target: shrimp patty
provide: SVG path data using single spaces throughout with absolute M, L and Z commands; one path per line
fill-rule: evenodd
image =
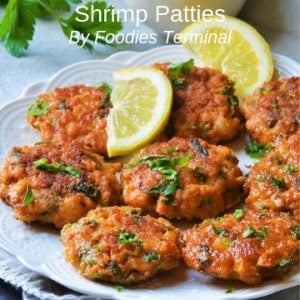
M 227 76 L 216 70 L 208 68 L 201 68 L 194 66 L 190 66 L 190 68 L 178 68 L 180 64 L 158 63 L 153 66 L 163 71 L 170 79 L 173 84 L 174 100 L 171 115 L 170 122 L 168 126 L 169 131 L 168 134 L 174 136 L 188 138 L 202 138 L 211 143 L 218 143 L 228 141 L 235 137 L 241 129 L 241 123 L 238 114 L 239 101 L 234 94 L 234 90 L 233 83 L 229 80 Z
M 200 139 L 173 138 L 167 142 L 155 143 L 145 148 L 132 158 L 129 163 L 124 169 L 122 173 L 123 185 L 123 197 L 126 204 L 135 207 L 139 207 L 151 212 L 155 212 L 170 219 L 176 218 L 178 219 L 185 218 L 189 219 L 198 218 L 204 219 L 209 217 L 213 217 L 223 213 L 227 209 L 235 204 L 239 199 L 239 195 L 243 180 L 242 174 L 240 170 L 237 166 L 238 161 L 230 147 L 211 145 L 205 141 Z
M 87 211 L 99 205 L 113 205 L 120 202 L 121 196 L 121 185 L 117 179 L 117 174 L 121 169 L 121 164 L 115 164 L 105 163 L 102 157 L 95 154 L 86 153 L 73 146 L 38 145 L 34 146 L 14 147 L 6 159 L 0 173 L 0 198 L 5 201 L 14 208 L 14 216 L 18 219 L 26 222 L 39 221 L 43 223 L 53 223 L 56 227 L 61 228 L 64 224 L 77 221 L 81 217 L 85 215 Z
M 249 284 L 256 284 L 267 278 L 277 277 L 285 273 L 298 263 L 298 245 L 297 236 L 299 236 L 299 227 L 286 213 L 258 213 L 251 211 L 244 212 L 240 209 L 231 214 L 224 215 L 224 217 L 216 219 L 207 219 L 202 223 L 184 232 L 181 237 L 182 251 L 184 262 L 190 267 L 205 274 L 220 278 L 232 280 L 239 280 Z
M 166 220 L 162 218 L 156 219 L 148 215 L 144 215 L 142 209 L 136 209 L 125 206 L 119 207 L 114 206 L 105 208 L 99 207 L 89 212 L 86 217 L 81 218 L 78 222 L 64 226 L 61 232 L 61 237 L 64 248 L 65 258 L 84 276 L 90 279 L 97 280 L 101 280 L 124 284 L 129 284 L 147 279 L 151 277 L 159 271 L 168 270 L 178 266 L 181 258 L 179 246 L 179 230 L 174 227 Z
M 283 140 L 275 146 L 273 150 L 264 157 L 255 165 L 253 167 L 245 183 L 244 187 L 245 191 L 248 195 L 246 202 L 251 209 L 257 210 L 288 211 L 292 216 L 300 221 L 300 156 L 299 152 L 300 146 L 300 141 L 299 136 L 296 135 L 287 140 Z
M 241 110 L 246 120 L 246 128 L 252 139 L 257 141 L 261 144 L 273 144 L 283 139 L 288 138 L 298 132 L 299 132 L 299 122 L 300 110 L 299 106 L 300 98 L 300 77 L 292 77 L 294 78 L 283 79 L 276 81 L 267 82 L 260 88 L 255 91 L 253 95 L 246 97 L 242 103 Z
M 106 145 L 107 141 L 106 126 L 107 122 L 106 117 L 111 106 L 106 90 L 102 87 L 95 87 L 79 85 L 62 88 L 57 88 L 52 92 L 40 95 L 34 104 L 28 110 L 27 116 L 30 124 L 41 132 L 41 139 L 45 141 L 54 141 L 57 143 L 68 143 L 76 145 L 88 151 L 100 154 L 106 154 Z

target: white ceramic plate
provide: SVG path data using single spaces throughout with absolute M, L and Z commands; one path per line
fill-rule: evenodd
M 0 202 L 0 247 L 13 255 L 22 263 L 30 269 L 74 290 L 85 294 L 117 299 L 139 299 L 143 300 L 152 299 L 183 299 L 187 297 L 191 299 L 208 299 L 212 300 L 231 299 L 246 299 L 261 297 L 289 287 L 298 285 L 300 280 L 300 274 L 293 271 L 282 280 L 272 280 L 253 287 L 248 287 L 240 283 L 217 280 L 207 276 L 202 275 L 183 266 L 168 272 L 161 274 L 146 282 L 133 287 L 127 287 L 121 292 L 117 292 L 114 285 L 93 282 L 81 277 L 73 267 L 64 260 L 62 246 L 59 240 L 59 234 L 56 230 L 40 225 L 28 225 L 14 219 L 12 215 L 12 209 Z M 113 82 L 111 72 L 124 66 L 141 65 L 150 65 L 155 62 L 166 61 L 179 62 L 193 57 L 198 65 L 202 64 L 190 51 L 180 46 L 165 46 L 145 52 L 120 52 L 106 59 L 82 62 L 63 69 L 48 81 L 34 84 L 29 87 L 24 91 L 19 99 L 9 103 L 0 109 L 0 157 L 4 157 L 13 146 L 31 144 L 39 140 L 39 134 L 26 123 L 26 112 L 28 107 L 37 95 L 45 91 L 51 90 L 55 87 L 82 83 L 93 85 L 102 81 Z M 300 76 L 300 66 L 293 61 L 283 56 L 274 54 L 276 69 L 280 77 Z M 243 150 L 246 137 L 242 136 L 230 145 L 235 151 L 239 159 L 239 164 L 244 173 L 248 171 L 246 165 L 254 163 L 245 154 Z M 226 295 L 225 290 L 233 288 L 233 293 Z

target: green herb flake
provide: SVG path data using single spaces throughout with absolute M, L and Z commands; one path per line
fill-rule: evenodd
M 233 289 L 231 288 L 227 289 L 226 288 L 225 293 L 228 294 L 233 293 Z
M 244 215 L 244 213 L 242 209 L 236 209 L 233 214 L 234 218 L 238 220 L 239 219 L 241 219 Z
M 39 141 L 34 144 L 35 146 L 42 145 L 52 145 L 56 144 L 52 141 Z
M 179 174 L 175 167 L 185 165 L 191 158 L 193 154 L 189 153 L 184 156 L 169 158 L 163 155 L 155 155 L 157 154 L 145 156 L 138 160 L 136 164 L 130 166 L 141 165 L 148 165 L 152 171 L 156 171 L 163 175 L 164 179 L 162 182 L 157 185 L 146 190 L 146 192 L 154 195 L 163 194 L 167 198 L 169 203 L 173 203 L 173 195 L 180 185 L 179 178 Z
M 281 159 L 277 156 L 276 157 L 275 155 L 274 160 L 276 164 L 277 165 L 281 165 L 282 163 Z
M 118 292 L 122 292 L 124 289 L 124 287 L 120 285 L 116 285 L 115 288 L 117 291 Z
M 237 97 L 232 95 L 231 95 L 227 97 L 227 102 L 231 108 L 236 109 L 239 107 L 239 101 Z
M 113 275 L 119 278 L 120 279 L 124 279 L 124 274 L 120 267 L 114 262 L 112 261 L 110 261 L 107 266 L 108 269 L 112 270 Z
M 160 260 L 160 254 L 158 252 L 154 251 L 149 251 L 151 252 L 146 252 L 143 257 L 143 259 L 145 262 L 149 262 L 156 261 Z
M 66 101 L 64 100 L 60 102 L 59 105 L 59 109 L 62 110 L 66 109 Z
M 300 226 L 297 226 L 292 229 L 293 233 L 297 236 L 296 237 L 298 241 L 300 238 Z
M 293 265 L 293 261 L 290 259 L 282 259 L 277 266 L 279 267 L 277 268 L 281 268 L 279 269 L 283 268 Z
M 221 236 L 228 236 L 228 232 L 227 234 L 226 230 L 222 229 L 218 229 L 213 223 L 212 226 L 212 230 L 214 234 Z
M 30 186 L 27 186 L 27 188 L 23 199 L 21 203 L 23 205 L 21 206 L 26 206 L 33 203 L 34 201 L 32 189 L 31 190 Z
M 173 146 L 166 149 L 166 154 L 171 154 L 178 151 L 178 147 Z
M 264 145 L 262 145 L 258 142 L 257 141 L 253 141 L 253 142 L 247 145 L 246 144 L 245 150 L 246 154 L 253 158 L 258 159 L 262 157 L 268 152 L 274 148 L 272 146 L 268 144 Z
M 274 109 L 278 109 L 278 102 L 275 100 L 273 100 L 271 104 L 272 108 Z
M 178 86 L 183 85 L 184 81 L 185 80 L 181 78 L 177 78 L 173 80 L 172 83 L 176 86 Z
M 290 174 L 296 173 L 298 170 L 298 168 L 289 164 L 286 164 L 285 167 L 286 172 Z
M 259 240 L 263 239 L 268 236 L 268 228 L 264 227 L 261 230 L 257 231 L 252 228 L 249 224 L 247 224 L 247 228 L 244 232 L 242 236 L 243 238 L 254 237 L 255 237 Z
M 28 114 L 32 116 L 39 116 L 47 114 L 49 111 L 49 104 L 48 100 L 42 99 L 38 99 L 34 104 L 30 106 L 28 110 Z
M 176 78 L 178 75 L 185 74 L 189 73 L 191 69 L 194 65 L 194 59 L 190 59 L 186 61 L 181 63 L 173 63 L 168 66 L 169 73 L 171 78 L 172 79 Z
M 272 177 L 271 177 L 269 181 L 270 183 L 276 187 L 281 191 L 284 191 L 286 188 L 286 184 L 284 180 L 285 179 L 280 179 Z
M 128 232 L 122 232 L 124 233 L 120 233 L 118 239 L 120 243 L 120 244 L 124 245 L 128 244 L 132 244 L 141 245 L 143 242 L 137 238 L 137 237 L 134 233 Z
M 264 88 L 260 88 L 260 90 L 259 90 L 261 95 L 263 96 L 268 94 L 269 92 L 274 90 L 275 89 L 271 86 L 269 87 Z
M 33 162 L 33 167 L 37 169 L 45 171 L 51 173 L 55 173 L 59 172 L 66 173 L 72 176 L 76 177 L 80 177 L 81 175 L 80 171 L 75 167 L 73 166 L 67 166 L 61 163 L 48 163 L 48 162 L 47 158 L 42 158 Z
M 111 85 L 110 85 L 106 82 L 102 81 L 104 82 L 99 83 L 97 86 L 97 87 L 101 87 L 103 88 L 106 95 L 106 96 L 110 97 L 112 92 L 112 88 L 113 89 Z
M 81 173 L 76 167 L 72 166 L 63 166 L 63 170 L 61 171 L 65 172 L 70 175 L 76 177 L 80 177 L 81 175 Z

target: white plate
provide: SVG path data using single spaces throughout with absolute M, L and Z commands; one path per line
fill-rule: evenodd
M 78 275 L 77 271 L 64 260 L 58 232 L 48 227 L 39 225 L 28 225 L 14 219 L 12 215 L 12 209 L 3 203 L 0 203 L 0 247 L 13 255 L 22 263 L 30 269 L 74 290 L 85 294 L 116 299 L 167 299 L 178 300 L 187 297 L 191 299 L 210 299 L 210 300 L 255 298 L 267 295 L 286 288 L 298 285 L 300 280 L 300 273 L 292 272 L 282 280 L 272 280 L 253 287 L 248 287 L 240 283 L 217 280 L 188 269 L 183 266 L 168 272 L 161 274 L 146 282 L 133 287 L 126 287 L 121 293 L 116 291 L 114 285 L 93 282 Z M 25 90 L 19 99 L 9 103 L 0 109 L 0 157 L 4 157 L 13 146 L 31 144 L 39 140 L 39 134 L 26 123 L 26 112 L 28 107 L 39 93 L 50 90 L 56 87 L 82 83 L 93 85 L 102 81 L 113 82 L 111 71 L 130 65 L 150 65 L 156 62 L 168 61 L 177 62 L 193 57 L 198 65 L 202 64 L 190 51 L 180 46 L 165 46 L 145 52 L 120 52 L 106 59 L 83 62 L 67 67 L 59 72 L 47 82 L 36 83 Z M 295 62 L 280 55 L 274 54 L 275 65 L 280 77 L 300 76 L 300 66 Z M 244 173 L 248 171 L 246 165 L 254 163 L 243 152 L 245 136 L 230 144 L 235 151 L 239 159 L 239 164 Z M 231 287 L 234 291 L 230 295 L 224 292 Z

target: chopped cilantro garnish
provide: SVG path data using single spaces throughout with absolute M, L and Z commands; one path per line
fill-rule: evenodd
M 190 59 L 186 61 L 181 63 L 173 63 L 168 66 L 169 73 L 171 77 L 175 77 L 179 75 L 189 73 L 194 64 L 194 59 Z
M 234 218 L 237 219 L 241 219 L 242 218 L 244 214 L 242 209 L 236 209 L 233 214 Z
M 172 147 L 170 147 L 166 149 L 166 153 L 169 154 L 171 154 L 179 150 L 178 149 L 178 148 L 174 146 Z
M 231 108 L 235 109 L 239 107 L 239 101 L 237 97 L 236 96 L 230 95 L 231 96 L 227 96 L 227 102 L 230 106 Z
M 271 91 L 275 89 L 271 86 L 269 87 L 264 88 L 260 88 L 260 90 L 259 90 L 261 95 L 263 96 L 267 94 Z
M 225 291 L 226 294 L 233 293 L 233 289 L 231 288 L 230 288 L 226 290 Z
M 21 206 L 26 206 L 33 203 L 34 199 L 33 197 L 33 193 L 30 187 L 31 186 L 27 186 L 27 187 L 24 198 L 23 199 L 21 204 L 23 205 Z
M 228 232 L 227 234 L 226 230 L 222 229 L 215 228 L 217 227 L 213 224 L 212 225 L 212 230 L 214 234 L 221 236 L 228 236 Z
M 122 292 L 124 289 L 124 287 L 120 285 L 116 285 L 115 287 L 118 292 Z
M 175 85 L 181 85 L 184 83 L 184 79 L 179 76 L 190 72 L 191 69 L 194 64 L 194 60 L 192 59 L 189 60 L 182 63 L 173 63 L 168 66 L 169 74 L 171 82 Z
M 297 226 L 292 229 L 292 230 L 295 234 L 298 241 L 300 238 L 300 226 Z
M 56 144 L 52 141 L 41 141 L 37 142 L 34 144 L 35 146 L 42 145 L 52 145 Z
M 120 244 L 124 245 L 129 244 L 134 244 L 141 245 L 143 242 L 137 238 L 137 237 L 134 233 L 128 232 L 122 232 L 124 233 L 120 233 L 118 238 L 120 243 Z
M 259 231 L 254 230 L 249 224 L 247 224 L 247 228 L 242 235 L 244 239 L 245 238 L 252 237 L 252 236 L 258 238 L 256 239 L 260 240 L 268 236 L 268 228 L 264 227 Z
M 76 167 L 72 166 L 67 166 L 61 163 L 51 163 L 53 164 L 48 163 L 48 162 L 47 158 L 42 158 L 33 162 L 33 167 L 37 169 L 52 173 L 60 172 L 69 174 L 72 176 L 76 177 L 80 177 L 81 173 L 80 172 Z
M 182 78 L 177 78 L 173 80 L 173 84 L 176 86 L 182 85 L 184 83 L 184 79 Z
M 293 261 L 290 259 L 282 259 L 277 266 L 279 267 L 277 268 L 283 268 L 293 265 Z
M 107 268 L 112 270 L 113 275 L 119 278 L 120 279 L 124 279 L 124 274 L 120 267 L 114 262 L 112 261 L 110 261 L 107 266 Z
M 106 95 L 106 96 L 110 97 L 110 96 L 112 92 L 112 86 L 108 84 L 108 83 L 103 81 L 96 86 L 101 87 L 103 88 Z
M 184 156 L 169 158 L 163 155 L 150 155 L 142 157 L 135 165 L 148 165 L 152 171 L 156 171 L 163 175 L 165 180 L 161 182 L 157 185 L 146 190 L 146 192 L 154 195 L 161 194 L 165 195 L 169 202 L 173 202 L 173 195 L 180 185 L 179 178 L 179 174 L 175 167 L 183 165 L 187 163 L 191 158 L 193 154 L 189 153 Z
M 42 99 L 38 99 L 34 104 L 30 106 L 28 110 L 28 114 L 32 116 L 38 116 L 47 114 L 49 111 L 49 104 L 48 100 Z
M 285 179 L 280 179 L 272 177 L 271 177 L 269 181 L 270 181 L 270 183 L 276 187 L 281 191 L 285 190 L 286 186 L 286 184 L 284 180 Z
M 298 170 L 298 168 L 289 164 L 286 164 L 285 167 L 286 172 L 290 174 L 296 173 Z
M 245 149 L 246 155 L 247 153 L 250 157 L 255 158 L 257 159 L 262 157 L 268 152 L 274 148 L 272 146 L 268 144 L 264 145 L 262 145 L 258 142 L 257 141 L 253 141 L 253 142 L 247 145 L 246 145 Z
M 143 257 L 144 261 L 147 262 L 155 261 L 160 260 L 160 254 L 158 252 L 154 251 L 149 251 L 151 252 L 146 252 Z
M 271 104 L 272 108 L 277 109 L 278 109 L 278 102 L 275 100 L 273 100 Z

